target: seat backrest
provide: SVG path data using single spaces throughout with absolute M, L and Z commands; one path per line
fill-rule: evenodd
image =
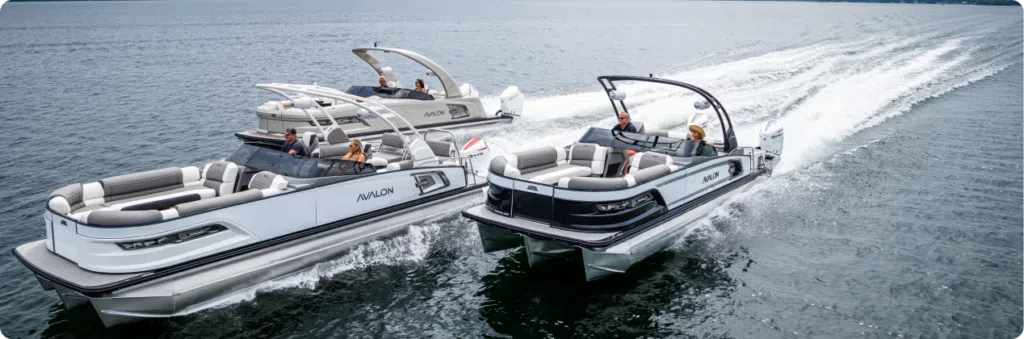
M 391 152 L 396 153 L 400 152 L 404 147 L 404 141 L 402 137 L 395 133 L 391 132 L 382 134 L 381 143 L 381 151 Z
M 301 139 L 304 146 L 306 147 L 307 153 L 310 153 L 317 148 L 318 148 L 319 142 L 317 135 L 313 132 L 304 132 Z
M 65 186 L 52 193 L 47 204 L 56 212 L 67 214 L 84 207 L 100 205 L 106 202 L 116 201 L 183 187 L 187 184 L 197 182 L 202 178 L 199 168 L 192 166 L 182 168 L 174 167 L 128 174 L 102 179 L 98 181 L 84 184 L 76 184 Z
M 327 144 L 334 145 L 346 143 L 350 143 L 350 139 L 347 135 L 343 130 L 339 128 L 335 128 L 327 132 L 327 134 L 325 137 L 325 141 Z
M 202 170 L 203 186 L 216 190 L 218 196 L 226 195 L 234 192 L 235 184 L 238 174 L 238 167 L 235 163 L 221 160 L 205 165 Z
M 249 190 L 259 190 L 263 192 L 263 196 L 266 197 L 277 194 L 284 190 L 287 186 L 288 182 L 283 176 L 267 171 L 261 171 L 252 177 L 249 184 Z
M 454 158 L 458 157 L 458 151 L 454 143 L 446 141 L 438 140 L 426 140 L 426 142 L 436 156 Z
M 504 156 L 495 157 L 490 164 L 490 171 L 497 174 L 507 176 L 514 178 L 520 178 L 522 174 L 526 174 L 558 166 L 566 163 L 567 154 L 564 148 L 549 146 L 529 150 L 512 153 Z
M 315 158 L 322 158 L 339 157 L 344 155 L 348 153 L 350 143 L 343 143 L 341 144 L 323 145 L 319 147 L 311 152 L 310 157 Z
M 592 175 L 603 175 L 606 167 L 607 156 L 609 148 L 601 146 L 597 144 L 587 143 L 575 143 L 570 148 L 568 156 L 568 163 L 573 165 L 589 167 Z
M 659 165 L 672 165 L 673 161 L 669 156 L 662 154 L 647 152 L 637 152 L 631 159 L 629 172 L 631 173 L 640 170 Z
M 388 171 L 394 171 L 413 168 L 413 160 L 406 160 L 404 161 L 395 162 L 389 163 L 387 164 L 386 169 Z
M 85 206 L 83 200 L 83 185 L 79 183 L 69 185 L 65 186 L 51 193 L 48 200 L 48 206 L 57 213 L 65 214 L 66 215 Z

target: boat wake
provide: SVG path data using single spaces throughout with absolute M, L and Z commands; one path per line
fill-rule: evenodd
M 874 36 L 851 42 L 826 41 L 737 60 L 656 76 L 695 84 L 716 95 L 730 113 L 741 145 L 756 145 L 757 131 L 764 122 L 777 118 L 787 131 L 786 145 L 778 174 L 797 169 L 832 153 L 828 146 L 853 134 L 908 111 L 916 104 L 994 74 L 1020 60 L 1021 51 L 1020 22 L 1010 22 L 1004 25 L 975 25 L 988 19 L 984 16 L 954 23 L 938 22 L 921 26 L 919 34 Z M 493 149 L 492 155 L 545 145 L 570 143 L 590 126 L 611 126 L 615 123 L 607 97 L 599 91 L 535 98 L 527 102 L 524 116 L 515 128 L 463 131 L 483 136 Z M 685 133 L 687 120 L 693 111 L 694 96 L 685 96 L 668 87 L 628 88 L 633 119 L 644 123 L 648 128 Z M 497 107 L 497 98 L 484 99 L 486 107 Z M 987 27 L 983 32 L 974 27 Z

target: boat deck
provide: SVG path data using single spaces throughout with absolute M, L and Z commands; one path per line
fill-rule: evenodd
M 80 290 L 97 290 L 148 274 L 148 272 L 121 274 L 108 274 L 91 272 L 83 269 L 73 262 L 51 252 L 46 248 L 46 240 L 39 240 L 18 246 L 14 251 L 19 260 L 25 264 L 34 266 L 33 272 L 43 272 L 43 277 L 51 281 L 56 280 L 54 276 Z

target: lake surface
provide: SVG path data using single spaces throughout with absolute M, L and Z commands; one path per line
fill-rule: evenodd
M 312 83 L 340 87 L 375 83 L 375 73 L 349 51 L 371 44 L 412 49 L 439 62 L 460 82 L 472 82 L 495 110 L 497 92 L 514 83 L 528 95 L 525 117 L 511 126 L 460 131 L 460 139 L 480 135 L 499 153 L 570 142 L 589 126 L 612 126 L 614 117 L 594 78 L 601 74 L 652 74 L 697 84 L 719 97 L 743 132 L 777 117 L 787 129 L 783 162 L 773 178 L 715 211 L 675 245 L 618 277 L 586 284 L 574 265 L 528 269 L 523 251 L 482 254 L 475 226 L 456 214 L 412 227 L 406 235 L 364 245 L 341 257 L 237 295 L 221 307 L 185 317 L 104 329 L 92 309 L 67 310 L 8 254 L 0 255 L 0 332 L 9 337 L 521 337 L 736 337 L 740 338 L 843 337 L 1015 337 L 1022 332 L 1024 221 L 1022 14 L 1020 7 L 742 2 L 472 2 L 396 1 L 386 3 L 307 0 L 287 2 L 219 1 L 7 3 L 0 12 L 0 110 L 6 135 L 0 141 L 0 250 L 45 237 L 40 216 L 48 193 L 62 185 L 136 171 L 202 163 L 228 155 L 239 143 L 231 133 L 255 127 L 254 106 L 276 97 L 252 86 L 261 82 Z M 693 103 L 653 90 L 638 94 L 634 117 L 652 128 L 682 130 Z M 423 73 L 398 60 L 392 66 L 407 79 Z M 756 144 L 755 133 L 741 132 L 739 144 Z

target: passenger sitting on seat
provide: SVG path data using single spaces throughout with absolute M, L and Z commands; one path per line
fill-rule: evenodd
M 625 111 L 618 114 L 618 124 L 614 125 L 611 131 L 622 131 L 636 133 L 637 131 L 636 127 L 631 123 L 628 112 Z M 623 168 L 622 175 L 624 176 L 629 168 L 630 162 L 630 158 L 638 152 L 634 150 L 625 149 L 626 158 L 625 167 Z
M 696 143 L 692 156 L 717 156 L 713 143 L 703 140 L 705 137 L 705 133 L 701 127 L 696 125 L 690 125 L 689 129 L 691 136 L 690 140 Z
M 417 79 L 415 82 L 415 87 L 416 85 L 415 91 L 423 93 L 427 93 L 427 89 L 426 89 L 424 81 L 421 79 Z
M 349 152 L 342 157 L 341 160 L 347 160 L 357 162 L 366 162 L 366 158 L 363 152 L 363 145 L 359 139 L 355 139 L 350 142 Z
M 280 150 L 283 152 L 287 152 L 288 154 L 302 156 L 307 156 L 307 151 L 303 143 L 298 141 L 296 136 L 297 132 L 294 128 L 287 128 L 285 135 L 285 142 L 282 146 Z
M 379 82 L 380 88 L 386 88 L 388 87 L 388 83 L 387 79 L 383 76 L 380 76 L 379 78 Z

